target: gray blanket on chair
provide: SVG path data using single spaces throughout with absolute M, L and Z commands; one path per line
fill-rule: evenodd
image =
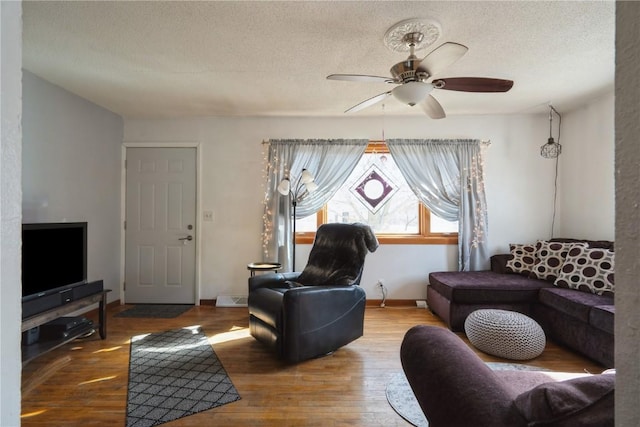
M 297 279 L 298 283 L 305 285 L 359 285 L 365 258 L 368 252 L 374 252 L 378 246 L 378 241 L 374 233 L 368 225 L 358 223 L 354 224 L 331 223 L 322 225 L 318 228 L 313 246 L 306 267 Z

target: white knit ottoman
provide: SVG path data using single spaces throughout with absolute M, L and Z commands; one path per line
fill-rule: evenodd
M 540 355 L 545 348 L 546 338 L 543 330 L 536 321 L 525 315 L 517 312 L 494 309 L 481 309 L 471 313 L 465 321 L 465 332 L 470 342 L 477 348 L 486 353 L 504 358 L 516 360 L 525 360 L 532 359 Z

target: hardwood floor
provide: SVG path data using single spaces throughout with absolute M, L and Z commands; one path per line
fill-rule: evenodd
M 246 308 L 219 308 L 211 306 L 199 306 L 174 319 L 143 319 L 112 317 L 129 306 L 111 306 L 108 311 L 108 336 L 105 341 L 93 336 L 84 340 L 77 340 L 32 361 L 23 368 L 22 426 L 98 426 L 125 425 L 130 336 L 201 324 L 241 396 L 239 401 L 165 424 L 171 426 L 402 426 L 409 425 L 386 403 L 385 386 L 395 373 L 400 372 L 399 348 L 404 334 L 410 327 L 419 324 L 444 325 L 430 311 L 413 307 L 367 307 L 364 336 L 345 347 L 328 356 L 291 366 L 282 363 L 247 333 L 248 320 Z M 601 372 L 603 367 L 550 342 L 541 356 L 527 363 L 558 371 L 577 372 Z M 481 353 L 477 353 L 486 361 L 506 361 Z

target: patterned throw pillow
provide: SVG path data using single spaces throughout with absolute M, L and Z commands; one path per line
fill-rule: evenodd
M 586 243 L 568 243 L 544 241 L 538 241 L 536 245 L 536 261 L 531 272 L 530 277 L 553 282 L 557 277 L 565 261 L 568 251 L 575 246 L 587 247 Z
M 532 244 L 510 244 L 510 255 L 508 261 L 507 259 L 506 268 L 507 272 L 529 275 L 531 272 L 536 260 L 536 245 Z
M 615 256 L 613 251 L 602 249 L 592 249 L 578 246 L 571 248 L 567 255 L 565 262 L 554 284 L 559 287 L 569 288 L 601 295 L 613 296 L 614 292 L 614 278 Z

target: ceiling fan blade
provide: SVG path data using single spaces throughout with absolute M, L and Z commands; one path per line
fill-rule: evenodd
M 346 74 L 332 74 L 326 77 L 328 78 L 326 79 L 333 80 L 352 81 L 361 82 L 394 83 L 394 81 L 391 77 L 373 76 L 368 75 Z
M 375 96 L 364 101 L 346 110 L 345 113 L 356 112 L 373 105 L 383 100 L 390 95 L 391 95 L 391 91 L 388 91 Z
M 428 95 L 424 101 L 420 103 L 421 107 L 428 116 L 433 119 L 441 119 L 447 117 L 440 103 L 431 95 Z
M 461 58 L 469 50 L 466 46 L 456 43 L 448 42 L 441 45 L 435 49 L 424 58 L 422 60 L 418 68 L 418 70 L 426 71 L 430 76 L 433 76 L 445 69 Z
M 476 77 L 458 77 L 454 78 L 445 78 L 433 80 L 433 84 L 438 88 L 447 90 L 471 92 L 508 92 L 512 87 L 514 82 L 510 80 Z

